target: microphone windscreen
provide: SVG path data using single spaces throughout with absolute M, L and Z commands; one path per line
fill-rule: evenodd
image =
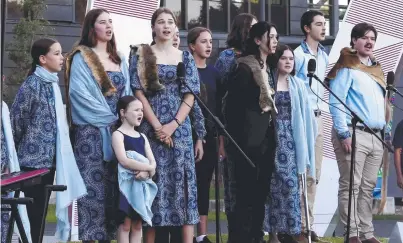
M 392 86 L 394 85 L 395 77 L 394 73 L 395 72 L 392 71 L 388 72 L 387 77 L 387 85 L 391 85 Z
M 310 59 L 308 63 L 308 73 L 315 73 L 316 67 L 316 60 L 314 59 Z
M 177 66 L 177 77 L 180 78 L 184 78 L 185 76 L 185 66 L 183 62 L 179 62 Z

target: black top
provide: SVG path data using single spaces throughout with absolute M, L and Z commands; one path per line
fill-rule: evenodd
M 221 109 L 222 103 L 223 91 L 220 79 L 220 75 L 218 71 L 213 65 L 208 65 L 204 68 L 198 68 L 199 75 L 201 88 L 200 97 L 201 99 L 207 106 L 213 114 L 222 120 Z M 206 119 L 206 129 L 208 135 L 215 132 L 215 128 L 213 120 L 209 115 L 205 109 L 200 105 L 204 116 Z
M 244 63 L 240 63 L 234 72 L 230 77 L 231 78 L 230 85 L 227 86 L 228 91 L 225 103 L 225 118 L 228 131 L 242 148 L 248 148 L 260 146 L 264 139 L 270 127 L 272 127 L 271 118 L 271 113 L 268 112 L 262 113 L 259 103 L 260 89 L 254 80 L 252 71 L 250 67 Z

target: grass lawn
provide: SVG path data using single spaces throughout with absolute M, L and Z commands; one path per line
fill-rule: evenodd
M 403 216 L 399 215 L 374 215 L 373 218 L 375 220 L 399 220 L 399 221 L 403 220 Z M 51 205 L 53 204 L 49 205 L 48 211 L 46 219 L 46 222 L 51 223 L 56 223 L 55 209 L 55 205 Z M 210 221 L 215 221 L 215 212 L 209 212 L 208 219 Z M 227 220 L 226 215 L 224 212 L 220 212 L 220 220 L 224 220 L 225 221 Z

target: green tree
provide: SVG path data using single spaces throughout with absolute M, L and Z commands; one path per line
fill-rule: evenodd
M 13 40 L 8 43 L 7 42 L 8 58 L 14 62 L 16 66 L 9 76 L 6 77 L 4 97 L 5 101 L 9 103 L 14 97 L 16 89 L 17 89 L 26 76 L 31 67 L 31 62 L 30 49 L 34 41 L 39 38 L 49 35 L 53 29 L 49 26 L 49 22 L 42 17 L 47 7 L 44 0 L 23 0 L 19 6 L 20 7 L 24 17 L 20 18 L 19 22 L 13 27 Z

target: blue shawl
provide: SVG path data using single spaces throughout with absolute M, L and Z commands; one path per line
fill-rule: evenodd
M 315 160 L 315 141 L 317 134 L 317 126 L 315 117 L 309 104 L 308 93 L 305 86 L 304 81 L 294 76 L 289 76 L 289 85 L 291 101 L 291 120 L 293 136 L 296 149 L 296 156 L 298 172 L 300 174 L 307 173 L 307 168 L 309 168 L 310 176 L 316 179 Z
M 68 123 L 67 125 L 66 114 L 59 86 L 59 81 L 57 73 L 51 73 L 41 66 L 37 66 L 34 74 L 41 78 L 40 80 L 43 82 L 51 83 L 55 100 L 56 119 L 57 125 L 56 154 L 56 185 L 66 185 L 68 190 L 56 193 L 56 215 L 57 219 L 56 236 L 63 241 L 67 241 L 70 233 L 70 226 L 68 214 L 68 208 L 72 203 L 73 201 L 86 195 L 87 193 L 86 187 L 78 169 L 72 147 L 70 141 Z
M 98 82 L 101 76 L 110 82 L 103 68 L 98 65 L 102 65 L 96 55 L 91 49 L 82 46 L 78 46 L 72 59 L 71 67 L 69 75 L 69 92 L 71 103 L 72 120 L 75 125 L 91 125 L 100 129 L 102 139 L 104 160 L 109 162 L 113 160 L 114 156 L 111 144 L 111 136 L 110 125 L 114 123 L 118 118 L 110 109 L 103 94 L 103 88 Z M 127 63 L 124 57 L 121 57 L 122 61 L 120 67 L 126 81 L 125 91 L 123 95 L 132 95 L 132 92 L 130 88 L 130 80 Z
M 153 215 L 151 209 L 152 204 L 158 190 L 157 185 L 150 179 L 142 181 L 140 180 L 136 180 L 134 172 L 125 168 L 119 164 L 118 167 L 118 174 L 119 188 L 128 201 L 132 207 L 142 218 L 148 225 L 152 226 L 152 219 Z M 131 159 L 144 163 L 149 163 L 148 159 L 142 155 L 134 151 L 126 151 L 126 156 Z
M 8 168 L 9 166 L 10 173 L 15 172 L 19 172 L 20 170 L 18 159 L 15 147 L 12 130 L 11 126 L 9 110 L 7 105 L 3 100 L 2 105 L 2 110 L 1 115 L 2 125 L 4 133 L 5 141 L 6 144 L 2 144 L 1 146 L 6 146 L 7 148 L 9 159 L 9 163 Z M 30 225 L 25 205 L 18 205 L 18 209 L 25 231 L 27 237 L 30 243 L 32 242 L 30 231 Z M 14 192 L 10 192 L 8 196 L 10 197 L 14 197 Z M 20 191 L 20 198 L 24 197 L 24 193 Z M 15 230 L 18 231 L 18 227 L 14 227 Z

